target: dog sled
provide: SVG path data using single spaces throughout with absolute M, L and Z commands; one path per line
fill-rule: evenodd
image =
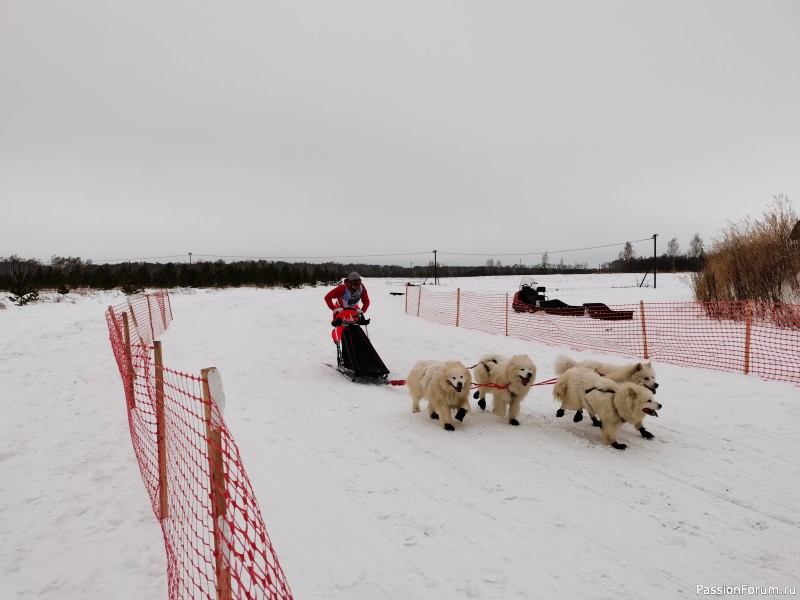
M 548 299 L 545 294 L 546 288 L 541 286 L 534 287 L 538 283 L 529 277 L 523 277 L 521 281 L 520 288 L 514 295 L 512 303 L 512 307 L 515 312 L 544 312 L 548 314 L 570 316 L 584 316 L 586 312 L 586 308 L 582 306 L 571 306 L 558 299 Z
M 389 371 L 374 348 L 366 331 L 366 326 L 370 322 L 363 315 L 353 310 L 346 309 L 338 314 L 331 324 L 334 328 L 331 334 L 337 350 L 337 370 L 342 373 L 353 381 L 362 378 L 372 379 L 386 382 Z
M 546 288 L 539 286 L 531 277 L 522 277 L 520 288 L 513 297 L 512 307 L 515 312 L 525 312 L 529 313 L 542 312 L 548 314 L 566 316 L 588 316 L 595 319 L 606 320 L 633 320 L 633 311 L 612 309 L 603 303 L 585 303 L 581 306 L 570 305 L 558 299 L 549 299 L 545 294 Z

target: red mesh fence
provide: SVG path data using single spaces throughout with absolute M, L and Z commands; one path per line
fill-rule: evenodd
M 237 447 L 225 424 L 213 393 L 225 397 L 213 384 L 214 369 L 202 370 L 200 377 L 178 372 L 161 366 L 159 336 L 166 330 L 172 318 L 168 293 L 160 292 L 133 297 L 125 304 L 109 308 L 106 314 L 112 347 L 122 378 L 127 402 L 131 438 L 144 483 L 162 528 L 166 549 L 169 598 L 291 599 L 292 595 L 268 535 L 251 485 L 243 467 Z M 132 343 L 126 342 L 126 319 Z
M 521 303 L 513 295 L 454 291 L 439 291 L 426 287 L 408 286 L 406 312 L 440 323 L 585 351 L 620 354 L 627 357 L 650 359 L 678 365 L 754 374 L 765 379 L 800 384 L 800 305 L 752 302 L 682 303 L 641 303 L 633 305 L 596 305 L 542 309 Z

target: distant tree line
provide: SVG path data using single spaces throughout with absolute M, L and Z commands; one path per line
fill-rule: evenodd
M 254 286 L 295 288 L 310 285 L 334 285 L 354 269 L 366 278 L 397 278 L 417 282 L 440 278 L 509 275 L 571 274 L 605 272 L 643 272 L 653 267 L 652 257 L 636 257 L 629 243 L 617 259 L 593 269 L 584 264 L 550 263 L 546 252 L 538 265 L 506 264 L 490 259 L 482 266 L 451 266 L 432 263 L 411 267 L 402 266 L 328 262 L 320 264 L 259 260 L 227 262 L 222 260 L 174 263 L 128 262 L 112 264 L 97 264 L 79 257 L 52 257 L 48 265 L 34 259 L 26 259 L 15 255 L 7 258 L 0 257 L 0 289 L 21 297 L 43 290 L 57 290 L 64 295 L 74 288 L 120 289 L 127 293 L 137 293 L 146 288 L 193 287 L 197 288 Z M 698 271 L 703 256 L 678 255 L 676 251 L 674 255 L 663 254 L 654 262 L 658 271 Z

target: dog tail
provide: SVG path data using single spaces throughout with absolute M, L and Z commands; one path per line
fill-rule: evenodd
M 574 360 L 564 355 L 558 355 L 555 361 L 555 371 L 556 375 L 560 375 L 570 368 L 576 366 L 577 362 Z
M 559 402 L 566 397 L 568 384 L 568 378 L 560 378 L 555 384 L 552 391 L 552 394 L 555 401 Z

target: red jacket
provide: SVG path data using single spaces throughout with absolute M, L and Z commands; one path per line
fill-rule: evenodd
M 361 308 L 362 312 L 366 312 L 370 304 L 368 293 L 366 287 L 361 283 L 360 290 L 352 290 L 345 282 L 330 290 L 324 297 L 326 303 L 332 311 L 337 307 L 357 309 L 359 300 L 362 304 Z

